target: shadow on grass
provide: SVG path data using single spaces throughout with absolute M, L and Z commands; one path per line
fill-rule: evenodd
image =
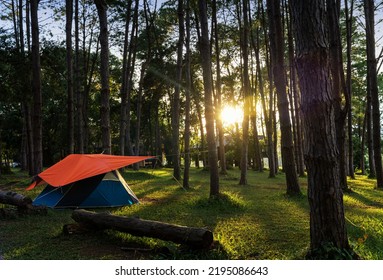
M 149 180 L 156 179 L 160 178 L 162 176 L 157 175 L 156 170 L 149 170 L 145 171 L 141 170 L 135 171 L 129 169 L 125 169 L 122 173 L 122 175 L 124 178 L 128 183 L 129 185 L 129 181 L 145 181 Z
M 243 199 L 236 194 L 231 192 L 226 191 L 222 193 L 217 197 L 210 198 L 208 197 L 204 197 L 194 200 L 193 199 L 189 205 L 191 208 L 207 210 L 223 214 L 225 213 L 230 214 L 234 214 L 244 212 L 246 209 L 246 205 Z
M 360 191 L 354 190 L 353 191 L 353 192 L 346 194 L 350 197 L 363 204 L 363 208 L 378 208 L 383 209 L 383 202 L 377 201 L 372 199 L 368 197 L 366 197 L 366 194 L 362 194 L 358 192 Z M 377 197 L 374 198 L 377 199 Z

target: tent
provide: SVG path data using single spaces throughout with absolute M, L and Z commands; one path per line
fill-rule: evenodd
M 95 155 L 91 154 L 71 154 L 59 162 L 37 175 L 33 182 L 26 190 L 30 190 L 39 185 L 43 184 L 47 184 L 43 191 L 39 194 L 33 202 L 33 205 L 39 205 L 54 208 L 89 208 L 131 205 L 139 201 L 124 179 L 118 171 L 118 169 L 132 164 L 152 158 L 153 157 L 135 156 L 119 156 L 100 154 Z

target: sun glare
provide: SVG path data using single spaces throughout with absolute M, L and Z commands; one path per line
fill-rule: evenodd
M 241 123 L 243 118 L 243 112 L 242 108 L 235 106 L 225 106 L 222 111 L 221 114 L 221 119 L 223 123 L 224 126 L 229 126 L 233 125 L 237 123 Z

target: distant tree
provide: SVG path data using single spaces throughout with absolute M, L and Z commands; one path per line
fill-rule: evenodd
M 264 74 L 261 67 L 261 63 L 262 63 L 260 55 L 261 51 L 261 35 L 265 36 L 265 29 L 258 25 L 256 28 L 255 35 L 252 36 L 252 44 L 254 51 L 255 55 L 256 69 L 258 84 L 258 88 L 261 99 L 261 103 L 263 111 L 265 127 L 266 127 L 267 151 L 268 160 L 269 168 L 269 177 L 271 178 L 275 177 L 276 173 L 275 166 L 275 155 L 273 140 L 273 122 L 271 106 L 267 106 L 267 100 L 265 92 L 265 83 Z M 263 1 L 258 1 L 257 13 L 256 20 L 265 24 L 264 17 Z M 270 105 L 272 102 L 270 99 Z
M 30 3 L 31 23 L 32 43 L 32 83 L 33 105 L 32 121 L 33 146 L 33 159 L 31 162 L 34 164 L 31 168 L 33 174 L 37 174 L 41 172 L 43 168 L 43 160 L 42 137 L 42 104 L 41 81 L 41 71 L 40 54 L 39 31 L 38 10 L 39 0 L 31 0 Z
M 191 122 L 190 120 L 191 102 L 192 76 L 191 75 L 191 55 L 190 42 L 191 38 L 190 25 L 191 20 L 190 19 L 191 8 L 190 7 L 190 0 L 186 0 L 186 5 L 185 10 L 186 14 L 185 19 L 185 29 L 186 33 L 185 40 L 186 49 L 185 58 L 185 74 L 186 78 L 185 99 L 185 130 L 184 134 L 185 150 L 184 161 L 185 161 L 184 165 L 183 187 L 187 189 L 189 186 L 189 174 L 191 158 L 190 151 L 190 130 Z
M 343 203 L 343 195 L 340 183 L 338 161 L 339 152 L 337 148 L 334 105 L 329 64 L 329 44 L 327 40 L 327 21 L 325 17 L 325 0 L 295 0 L 291 4 L 295 35 L 297 69 L 302 97 L 302 112 L 305 135 L 304 141 L 305 155 L 308 177 L 308 194 L 310 209 L 310 254 L 311 258 L 321 257 L 325 246 L 331 245 L 339 250 L 350 251 L 350 246 L 348 242 Z
M 104 0 L 94 0 L 98 13 L 100 24 L 100 39 L 101 51 L 100 55 L 101 59 L 100 63 L 101 87 L 101 102 L 100 107 L 101 121 L 102 143 L 104 153 L 109 154 L 111 153 L 111 143 L 110 120 L 110 104 L 109 106 L 110 99 L 109 72 L 109 51 L 108 28 L 108 18 L 107 14 L 108 6 Z
M 352 0 L 349 8 L 348 1 L 350 0 L 345 0 L 344 3 L 345 11 L 346 33 L 347 58 L 346 81 L 346 88 L 348 101 L 347 116 L 347 125 L 348 147 L 348 174 L 351 178 L 355 179 L 354 168 L 354 159 L 353 136 L 352 109 L 352 60 L 351 56 L 352 50 L 352 28 L 353 24 L 354 0 Z
M 305 173 L 302 142 L 303 134 L 301 126 L 300 101 L 300 96 L 296 71 L 295 58 L 293 36 L 293 30 L 292 21 L 290 17 L 290 9 L 291 1 L 289 1 L 286 6 L 287 26 L 288 53 L 289 61 L 289 66 L 290 70 L 289 79 L 290 84 L 289 85 L 291 104 L 291 110 L 294 138 L 295 154 L 295 158 L 297 167 L 297 171 L 300 177 L 304 177 Z
M 217 17 L 217 0 L 212 0 L 212 16 L 214 32 L 215 59 L 216 65 L 216 87 L 215 85 L 216 93 L 216 121 L 218 134 L 219 148 L 219 158 L 221 171 L 219 172 L 222 174 L 227 174 L 226 166 L 225 151 L 225 147 L 224 132 L 223 125 L 221 117 L 222 107 L 222 91 L 221 68 L 221 64 L 219 38 L 219 29 Z
M 86 145 L 85 135 L 87 134 L 86 128 L 86 118 L 85 116 L 87 113 L 85 109 L 86 108 L 85 103 L 85 92 L 81 91 L 81 80 L 85 77 L 81 77 L 80 64 L 81 57 L 80 50 L 80 19 L 79 0 L 74 0 L 74 39 L 75 43 L 74 52 L 74 63 L 73 67 L 74 72 L 73 75 L 74 81 L 73 85 L 74 89 L 74 94 L 76 97 L 76 118 L 75 116 L 77 126 L 76 143 L 77 147 L 76 152 L 79 153 L 84 153 Z M 83 52 L 85 51 L 83 48 Z
M 147 73 L 150 66 L 152 60 L 153 48 L 154 44 L 153 43 L 152 32 L 154 28 L 155 22 L 155 11 L 151 13 L 148 1 L 146 0 L 144 2 L 144 18 L 145 22 L 144 37 L 146 41 L 146 48 L 144 52 L 144 59 L 141 65 L 136 101 L 136 126 L 135 149 L 135 155 L 139 155 L 140 153 L 141 133 L 142 113 L 143 99 L 145 76 Z M 139 164 L 134 164 L 134 168 L 136 171 L 139 167 Z
M 129 46 L 127 66 L 128 67 L 127 71 L 128 73 L 126 89 L 127 90 L 126 95 L 126 100 L 124 104 L 124 107 L 126 102 L 126 110 L 124 113 L 126 118 L 125 139 L 125 143 L 127 150 L 127 155 L 133 155 L 132 139 L 130 134 L 131 126 L 131 114 L 132 108 L 131 103 L 131 93 L 133 86 L 133 81 L 134 71 L 136 63 L 137 35 L 138 37 L 138 24 L 139 0 L 135 0 L 135 6 L 133 14 L 133 21 L 131 31 L 131 36 Z
M 243 88 L 244 110 L 244 115 L 242 125 L 243 134 L 242 137 L 241 162 L 240 164 L 241 174 L 239 184 L 242 185 L 247 185 L 248 154 L 249 134 L 250 109 L 251 99 L 251 92 L 249 74 L 249 50 L 248 46 L 249 38 L 249 20 L 248 16 L 249 10 L 249 4 L 247 0 L 242 0 L 243 17 L 243 21 L 241 46 L 243 61 Z
M 282 26 L 281 10 L 279 1 L 267 0 L 267 7 L 269 19 L 270 41 L 271 61 L 275 87 L 277 93 L 279 117 L 280 121 L 282 154 L 283 166 L 286 175 L 287 195 L 300 195 L 301 193 L 295 163 L 293 139 L 289 110 L 289 104 L 286 90 L 287 86 L 286 75 L 284 67 L 284 40 Z
M 177 56 L 176 76 L 174 93 L 173 97 L 172 108 L 172 135 L 173 157 L 173 175 L 177 180 L 181 180 L 180 154 L 179 136 L 180 128 L 180 95 L 182 79 L 183 52 L 185 32 L 184 21 L 184 5 L 183 0 L 179 0 L 178 3 L 177 13 L 178 15 L 178 31 Z
M 120 93 L 121 97 L 121 106 L 120 129 L 120 154 L 125 155 L 126 142 L 126 138 L 128 122 L 127 108 L 130 101 L 130 95 L 128 92 L 128 86 L 131 72 L 130 71 L 130 66 L 132 55 L 130 51 L 129 44 L 129 40 L 131 43 L 134 37 L 128 37 L 134 35 L 134 30 L 133 28 L 130 34 L 129 27 L 131 19 L 132 0 L 129 0 L 126 7 L 125 24 L 125 29 L 123 50 L 122 63 L 122 72 Z M 134 24 L 131 25 L 134 27 Z
M 73 0 L 66 0 L 66 53 L 67 75 L 67 109 L 68 127 L 67 131 L 68 135 L 68 153 L 70 154 L 74 153 L 75 146 L 74 131 L 74 104 L 73 81 L 73 59 L 72 52 L 73 54 L 72 47 L 72 32 L 73 10 Z

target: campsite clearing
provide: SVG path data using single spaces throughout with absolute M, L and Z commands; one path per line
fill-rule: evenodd
M 289 198 L 285 196 L 285 179 L 282 173 L 270 180 L 267 173 L 249 172 L 249 186 L 238 186 L 239 170 L 230 170 L 228 175 L 220 177 L 220 181 L 222 197 L 217 200 L 209 200 L 209 173 L 201 169 L 191 169 L 191 190 L 185 190 L 172 178 L 172 169 L 144 169 L 138 172 L 127 170 L 121 173 L 141 203 L 130 206 L 96 210 L 110 212 L 115 215 L 123 215 L 194 227 L 206 227 L 214 233 L 215 245 L 211 250 L 193 250 L 187 247 L 153 238 L 137 237 L 113 230 L 88 232 L 66 236 L 63 232 L 63 225 L 73 223 L 72 210 L 49 210 L 47 215 L 26 216 L 0 220 L 0 250 L 3 259 L 43 259 L 234 259 L 303 259 L 308 248 L 309 238 L 308 204 L 306 194 L 299 198 Z M 350 242 L 358 254 L 364 259 L 383 259 L 383 192 L 375 189 L 373 181 L 359 175 L 356 180 L 348 181 L 354 192 L 345 195 L 346 216 Z M 0 190 L 11 190 L 35 198 L 41 190 L 40 186 L 28 192 L 24 190 L 31 179 L 16 170 L 13 175 L 0 178 Z M 305 191 L 306 178 L 301 178 L 301 183 Z

